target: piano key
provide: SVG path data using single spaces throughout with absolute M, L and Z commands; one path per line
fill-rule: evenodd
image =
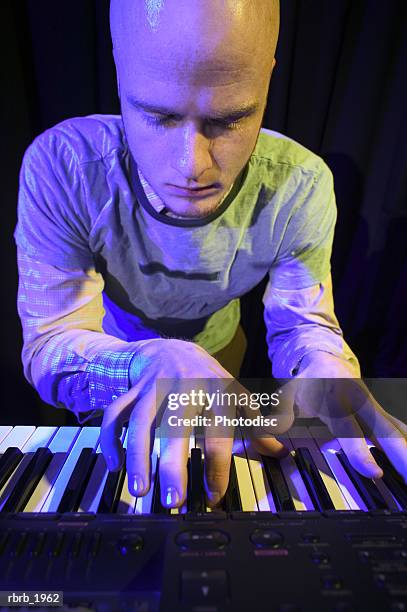
M 343 450 L 337 452 L 337 456 L 343 467 L 357 489 L 365 504 L 369 510 L 376 509 L 387 509 L 387 505 L 386 503 L 372 479 L 366 478 L 357 472 L 350 463 Z
M 117 513 L 122 514 L 133 514 L 135 509 L 135 505 L 138 497 L 132 495 L 129 490 L 128 485 L 128 475 L 126 469 L 126 472 L 120 496 L 119 503 L 117 509 Z M 125 437 L 123 442 L 123 446 L 126 451 L 127 449 L 128 435 L 128 431 L 126 431 Z
M 22 452 L 19 448 L 13 447 L 9 447 L 2 455 L 0 459 L 0 491 L 4 487 L 6 483 L 24 456 Z
M 157 469 L 157 463 L 159 452 L 160 439 L 159 438 L 159 432 L 156 431 L 153 448 L 151 458 L 151 464 L 150 487 L 148 492 L 145 496 L 141 496 L 137 498 L 135 509 L 135 514 L 148 514 L 152 512 L 152 505 Z
M 20 462 L 0 492 L 0 510 L 2 512 L 7 500 L 13 492 L 29 463 L 35 451 L 50 440 L 56 431 L 56 427 L 40 427 L 36 428 L 31 426 L 16 426 L 3 442 L 10 440 L 23 451 L 24 455 Z
M 100 500 L 97 511 L 99 513 L 111 513 L 115 512 L 119 502 L 121 489 L 122 489 L 126 471 L 126 461 L 120 470 L 116 472 L 109 472 L 106 481 Z
M 170 514 L 170 509 L 164 507 L 161 503 L 161 497 L 160 476 L 159 469 L 160 461 L 160 457 L 157 457 L 156 470 L 154 481 L 154 488 L 152 500 L 151 513 L 156 514 Z
M 313 426 L 309 428 L 315 442 L 323 455 L 325 460 L 328 464 L 348 505 L 351 510 L 360 510 L 367 511 L 368 509 L 357 489 L 347 474 L 337 456 L 337 452 L 341 451 L 341 446 L 338 440 L 334 438 L 327 427 L 322 426 Z
M 44 473 L 52 458 L 52 452 L 47 448 L 42 447 L 36 450 L 18 481 L 12 492 L 5 503 L 2 512 L 21 512 L 29 499 Z
M 384 474 L 382 480 L 397 501 L 400 509 L 407 510 L 407 487 L 401 475 L 396 470 L 383 451 L 373 446 L 370 449 L 370 450 L 375 460 L 383 470 Z
M 11 432 L 12 428 L 12 426 L 8 426 L 7 425 L 3 426 L 0 426 L 0 444 L 6 436 Z M 5 451 L 1 451 L 0 449 L 0 453 Z
M 290 452 L 286 457 L 280 459 L 280 465 L 296 511 L 311 511 L 315 510 L 314 504 L 313 504 L 294 458 L 294 450 L 291 442 L 288 438 L 284 439 L 284 443 Z
M 64 494 L 65 489 L 68 482 L 77 462 L 82 449 L 87 447 L 96 448 L 100 435 L 100 427 L 83 427 L 75 440 L 73 445 L 58 475 L 50 492 L 41 509 L 41 512 L 56 512 L 60 502 Z
M 99 443 L 96 449 L 96 459 L 83 495 L 79 505 L 78 512 L 97 512 L 104 489 L 109 473 L 104 457 L 102 453 L 100 443 Z M 120 439 L 126 449 L 127 431 L 125 427 L 123 427 Z M 124 466 L 126 466 L 126 462 L 124 460 Z
M 295 450 L 299 447 L 304 447 L 308 449 L 315 464 L 335 509 L 340 510 L 345 510 L 350 508 L 324 457 L 319 450 L 307 427 L 301 426 L 294 426 L 289 431 L 288 436 Z
M 0 443 L 0 453 L 2 453 L 9 447 L 16 447 L 21 450 L 24 445 L 33 433 L 35 430 L 35 426 L 15 426 L 3 439 Z
M 262 455 L 262 460 L 263 460 L 266 473 L 277 511 L 289 511 L 296 510 L 288 488 L 278 460 L 275 458 L 268 456 Z
M 189 488 L 190 484 L 189 482 L 190 478 L 189 477 L 190 461 L 192 449 L 195 449 L 195 434 L 191 433 L 189 440 L 188 454 L 187 471 L 188 476 L 187 487 L 187 495 L 181 507 L 177 508 L 170 508 L 170 514 L 173 515 L 180 514 L 184 514 L 188 512 Z M 203 462 L 202 464 L 202 479 L 203 477 Z M 203 484 L 203 479 L 202 482 Z
M 193 448 L 191 451 L 191 455 L 188 464 L 188 493 L 187 497 L 188 503 L 188 512 L 204 512 L 205 508 L 205 496 L 203 478 L 203 472 L 202 451 L 198 448 Z
M 242 438 L 245 450 L 247 460 L 252 482 L 258 508 L 261 511 L 271 511 L 275 513 L 277 512 L 276 507 L 269 483 L 267 478 L 264 464 L 261 456 L 252 446 L 249 439 L 246 436 L 244 432 L 242 432 Z
M 233 455 L 232 459 L 235 468 L 242 511 L 258 511 L 259 509 L 247 458 L 241 430 L 237 428 L 235 431 L 235 438 L 233 446 Z
M 241 511 L 242 507 L 240 495 L 235 464 L 234 458 L 232 455 L 230 467 L 229 481 L 228 485 L 222 504 L 222 509 L 226 512 Z
M 80 431 L 79 427 L 68 426 L 66 427 L 60 427 L 50 441 L 48 445 L 49 450 L 53 453 L 53 457 L 43 476 L 37 486 L 26 505 L 25 512 L 40 512 L 57 478 Z
M 58 428 L 49 426 L 41 426 L 36 428 L 32 434 L 23 445 L 23 450 L 25 454 L 36 451 L 40 448 L 44 447 L 48 447 L 56 433 Z
M 296 461 L 311 498 L 316 509 L 320 511 L 335 510 L 334 505 L 326 489 L 321 477 L 308 448 L 298 447 L 295 452 L 296 454 Z
M 83 494 L 85 490 L 88 478 L 93 468 L 96 458 L 95 448 L 87 447 L 82 449 L 75 466 L 66 485 L 61 499 L 56 512 L 75 512 L 78 508 Z
M 195 433 L 195 448 L 199 448 L 201 451 L 201 455 L 203 463 L 203 471 L 205 471 L 205 441 L 204 434 L 200 431 L 196 432 Z M 208 513 L 212 512 L 212 508 L 211 508 L 207 505 L 206 504 L 206 497 L 205 484 L 204 485 L 205 499 L 205 512 Z M 204 477 L 204 484 L 205 483 L 205 479 Z

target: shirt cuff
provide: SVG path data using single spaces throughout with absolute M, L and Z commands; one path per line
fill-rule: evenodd
M 90 419 L 103 413 L 104 409 L 120 396 L 128 391 L 130 386 L 129 375 L 129 365 L 135 350 L 122 352 L 110 350 L 104 350 L 93 357 L 89 363 L 85 372 L 78 372 L 67 374 L 63 374 L 58 383 L 58 397 L 57 406 L 66 408 L 72 411 L 77 417 L 79 424 L 82 424 Z
M 308 354 L 314 351 L 320 351 L 329 353 L 346 362 L 351 364 L 355 371 L 355 376 L 360 377 L 360 369 L 358 360 L 343 338 L 341 334 L 332 330 L 324 329 L 314 329 L 297 335 L 283 343 L 275 353 L 272 368 L 274 378 L 291 378 L 297 374 L 300 366 L 301 360 Z

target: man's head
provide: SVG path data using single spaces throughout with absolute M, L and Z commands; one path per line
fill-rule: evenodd
M 213 211 L 247 162 L 256 144 L 266 103 L 270 76 L 275 63 L 274 56 L 278 36 L 279 18 L 278 0 L 111 0 L 111 28 L 124 126 L 131 153 L 148 181 L 170 210 L 179 215 L 193 217 L 205 216 Z M 195 192 L 183 192 L 181 188 L 197 188 Z

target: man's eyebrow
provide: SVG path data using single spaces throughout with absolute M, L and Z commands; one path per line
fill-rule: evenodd
M 236 108 L 219 112 L 215 112 L 203 118 L 207 120 L 226 121 L 232 122 L 251 115 L 257 111 L 259 107 L 259 103 L 256 102 L 240 106 Z M 168 107 L 163 106 L 136 99 L 136 98 L 130 95 L 126 97 L 130 104 L 137 109 L 146 112 L 154 114 L 158 114 L 176 117 L 181 117 L 181 115 Z

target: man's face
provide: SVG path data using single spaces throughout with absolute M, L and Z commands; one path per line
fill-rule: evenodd
M 168 3 L 160 18 L 159 26 L 151 28 L 147 23 L 141 25 L 139 14 L 136 31 L 127 28 L 120 50 L 115 56 L 118 73 L 122 116 L 130 150 L 140 169 L 154 190 L 173 213 L 188 217 L 206 216 L 215 210 L 248 160 L 256 144 L 264 111 L 272 66 L 271 61 L 264 58 L 264 51 L 256 49 L 256 33 L 250 23 L 243 23 L 238 14 L 230 25 L 230 17 L 221 13 L 204 14 L 197 4 L 177 1 L 176 7 L 185 9 L 182 14 Z

